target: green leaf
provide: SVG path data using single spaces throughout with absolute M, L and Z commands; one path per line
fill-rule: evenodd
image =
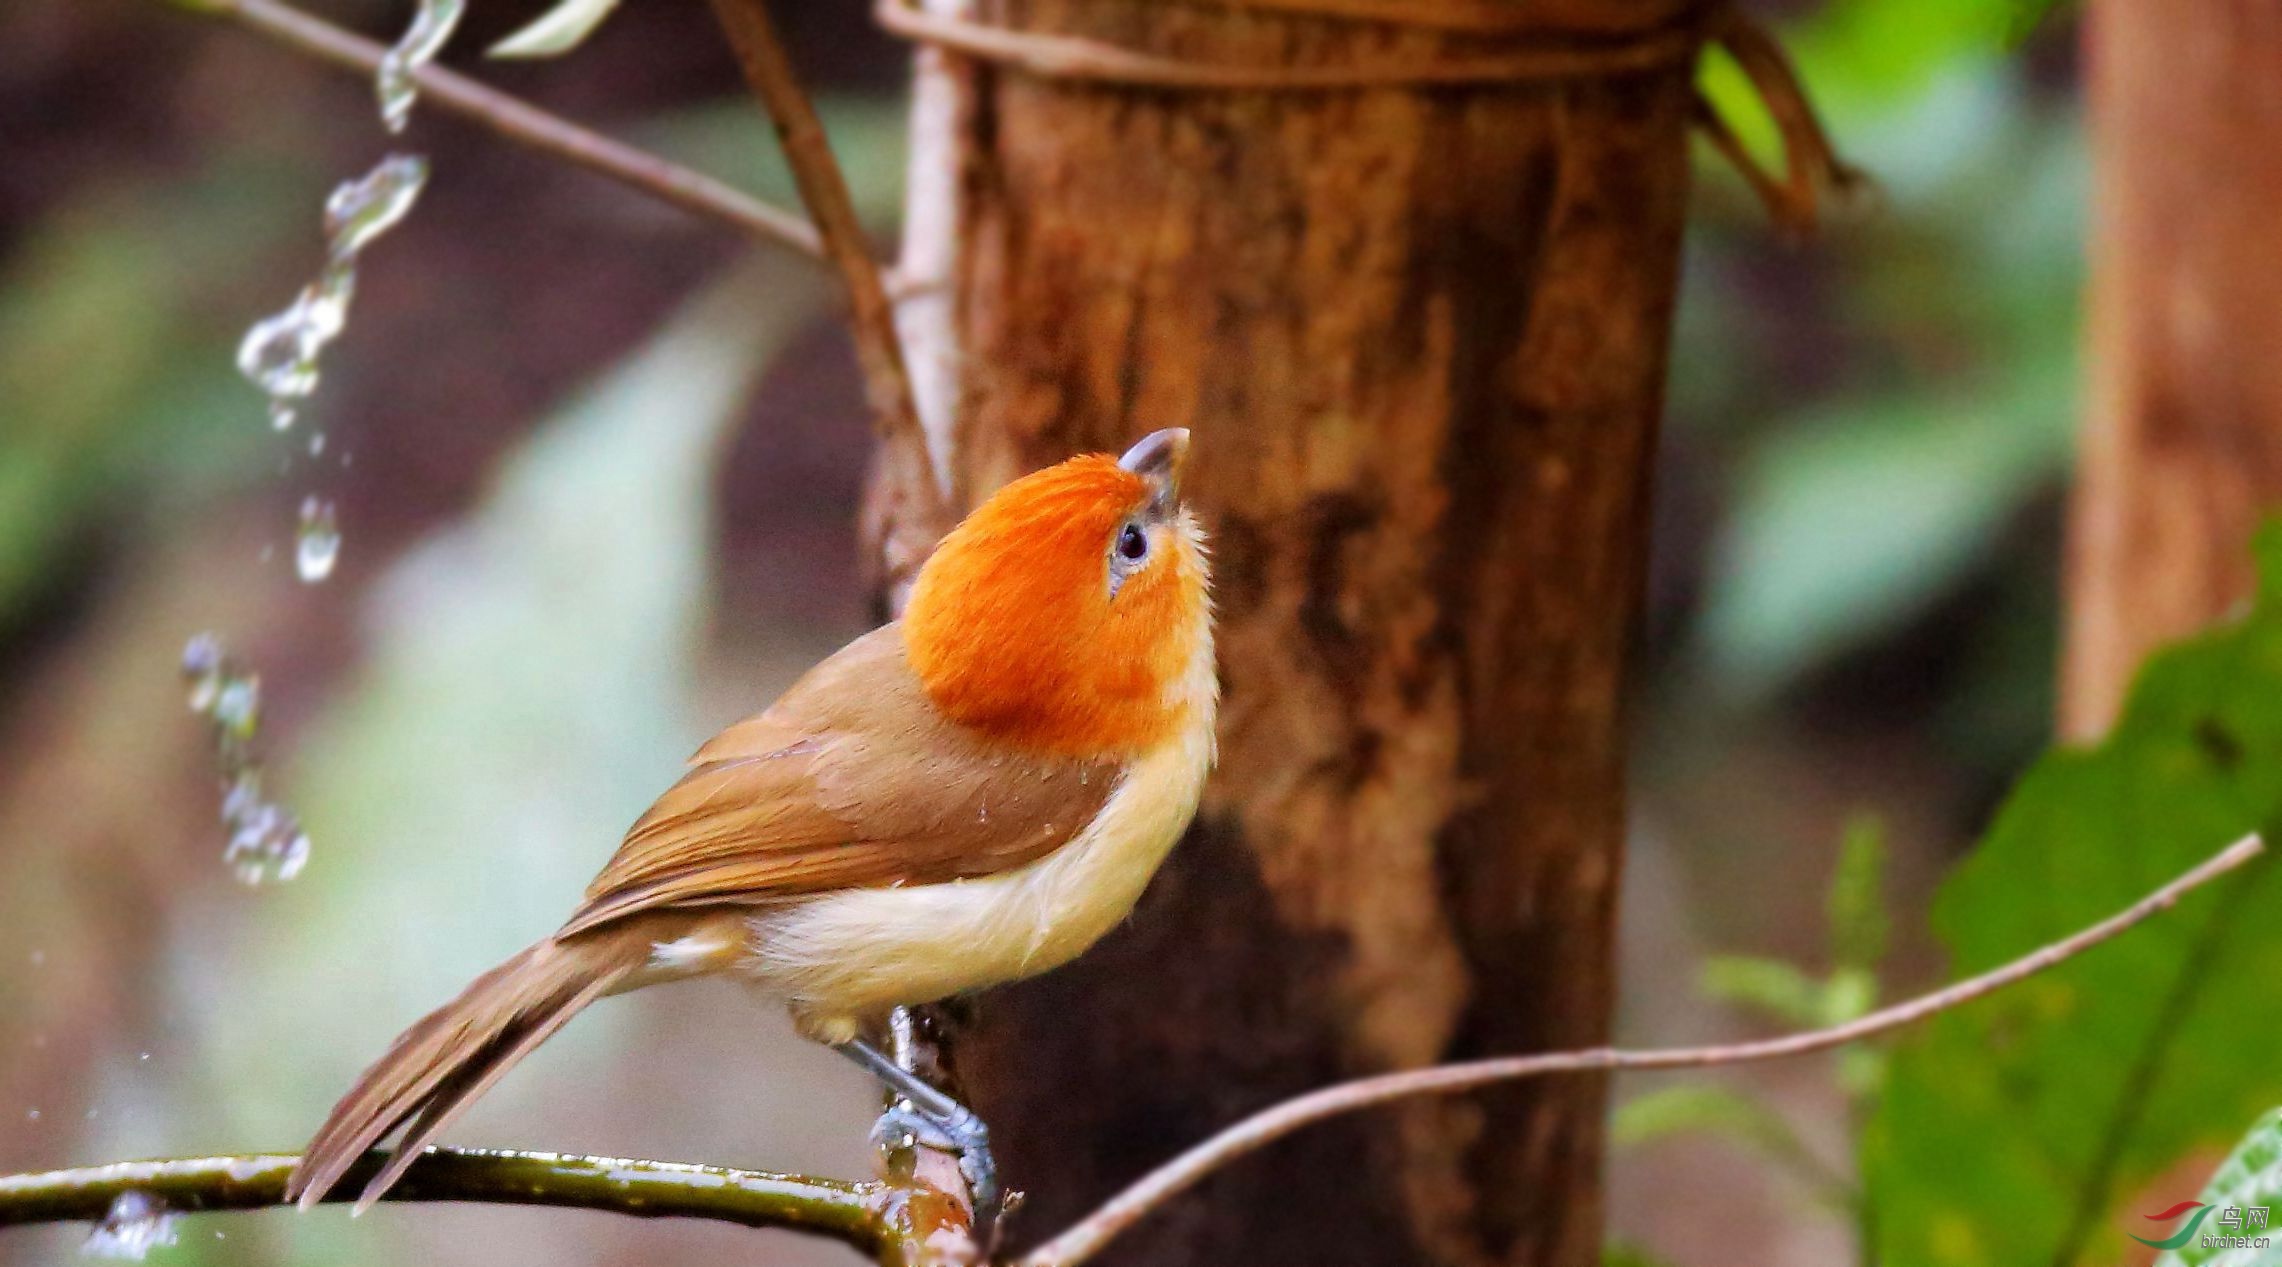
M 1785 1024 L 1804 1026 L 1821 1025 L 1824 1012 L 1822 985 L 1788 962 L 1759 956 L 1721 955 L 1709 957 L 1701 968 L 1700 985 L 1705 994 L 1721 1001 L 1760 1011 Z
M 487 51 L 487 56 L 504 59 L 529 59 L 554 57 L 575 49 L 586 40 L 617 7 L 618 0 L 563 0 L 538 18 L 495 43 Z
M 1833 959 L 1840 968 L 1872 973 L 1884 956 L 1890 933 L 1882 881 L 1887 852 L 1882 824 L 1876 818 L 1864 816 L 1850 822 L 1841 841 L 1839 855 L 1826 904 L 1831 931 Z
M 1942 1267 L 2112 1261 L 2135 1247 L 2117 1226 L 2113 1206 L 2195 1149 L 2222 1146 L 2240 1123 L 2282 1098 L 2282 1014 L 2270 1002 L 2282 969 L 2282 897 L 2265 862 L 2061 968 L 1936 1019 L 1899 1043 L 1863 1155 L 1879 1217 L 1880 1261 Z M 2148 663 L 2112 736 L 2096 747 L 2052 752 L 2018 785 L 1980 846 L 1942 886 L 1934 917 L 1959 977 L 1983 971 L 2112 914 L 2244 833 L 2273 826 L 2282 805 L 2282 533 L 2270 527 L 2258 540 L 2266 589 L 2244 621 L 2164 651 Z
M 2267 1112 L 2247 1133 L 2230 1156 L 2212 1176 L 2196 1199 L 2219 1213 L 2209 1217 L 2186 1246 L 2163 1253 L 2155 1267 L 2282 1267 L 2282 1246 L 2205 1247 L 2203 1238 L 2275 1239 L 2271 1212 L 2282 1203 L 2282 1108 Z M 2265 1221 L 2251 1225 L 2251 1218 L 2228 1219 L 2226 1211 L 2262 1211 Z
M 1987 551 L 2013 511 L 2060 469 L 2071 443 L 2068 377 L 2073 361 L 2062 351 L 2009 369 L 1984 390 L 1938 399 L 1913 395 L 1854 402 L 1803 418 L 1747 460 L 1732 517 L 1713 546 L 1716 579 L 1703 623 L 1713 669 L 1729 689 L 1741 695 L 1761 694 L 1923 608 Z
M 1796 1140 L 1788 1125 L 1769 1108 L 1728 1087 L 1709 1084 L 1677 1084 L 1633 1097 L 1618 1106 L 1611 1117 L 1610 1138 L 1615 1147 L 1634 1147 L 1674 1135 L 1694 1133 L 1710 1134 L 1757 1146 L 1772 1140 Z
M 1611 1142 L 1618 1147 L 1631 1147 L 1682 1134 L 1704 1134 L 1728 1140 L 1784 1168 L 1828 1199 L 1841 1203 L 1851 1201 L 1851 1185 L 1810 1150 L 1782 1116 L 1762 1103 L 1726 1086 L 1697 1083 L 1672 1085 L 1630 1099 L 1617 1108 L 1610 1119 Z

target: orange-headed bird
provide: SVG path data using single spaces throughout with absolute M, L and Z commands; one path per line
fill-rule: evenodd
M 1217 688 L 1203 535 L 1177 495 L 1188 432 L 1174 428 L 1147 436 L 1121 457 L 1081 456 L 1010 483 L 956 526 L 919 571 L 903 619 L 859 638 L 805 674 L 764 713 L 732 725 L 696 751 L 689 771 L 635 823 L 563 928 L 479 977 L 456 998 L 410 1027 L 340 1100 L 305 1151 L 287 1189 L 305 1208 L 322 1199 L 369 1148 L 404 1126 L 397 1153 L 363 1190 L 360 1211 L 385 1192 L 429 1143 L 508 1070 L 587 1005 L 608 994 L 708 973 L 735 974 L 784 1001 L 801 1033 L 848 1054 L 905 1097 L 919 1126 L 962 1152 L 979 1187 L 991 1187 L 980 1121 L 949 1097 L 899 1068 L 865 1040 L 890 1010 L 1040 973 L 1078 955 L 1125 917 L 1193 814 L 1211 761 Z

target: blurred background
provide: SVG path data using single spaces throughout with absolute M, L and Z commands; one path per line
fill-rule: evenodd
M 554 921 L 689 748 L 869 623 L 852 523 L 869 438 L 851 358 L 816 269 L 424 110 L 395 142 L 376 123 L 370 83 L 153 0 L 13 0 L 0 8 L 0 970 L 0 1171 L 297 1145 L 352 1076 L 405 1023 Z M 1745 186 L 1704 150 L 1683 285 L 1640 696 L 1620 1039 L 1697 1041 L 1765 1029 L 1716 955 L 1829 963 L 1822 908 L 1844 840 L 1883 854 L 1895 943 L 1881 968 L 1893 993 L 1942 975 L 1923 917 L 1927 893 L 2050 732 L 2063 488 L 2075 407 L 2086 171 L 2071 22 L 1952 0 L 1784 4 L 1778 25 L 1841 147 L 1877 184 L 1811 246 L 1783 242 Z M 456 1140 L 863 1175 L 873 1096 L 863 1079 L 724 985 L 692 985 L 611 1003 L 566 1031 L 453 1131 Z M 1855 1232 L 1840 1204 L 1857 1104 L 1842 1064 L 1804 1061 L 1736 1076 L 1754 1109 L 1693 1089 L 1621 1120 L 1608 1200 L 1611 1235 L 1677 1264 L 1846 1262 Z M 515 94 L 789 203 L 771 140 L 702 5 L 632 4 L 569 61 L 476 68 Z M 441 1208 L 189 1221 L 163 1262 L 432 1261 L 480 1236 L 488 1262 L 855 1261 L 792 1236 L 548 1212 Z M 318 395 L 282 433 L 231 361 L 244 328 L 284 305 L 322 263 L 321 201 L 395 146 L 429 155 L 434 177 L 405 225 L 372 248 Z M 184 704 L 183 644 L 209 630 L 258 675 L 264 790 L 300 816 L 312 845 L 298 877 L 248 886 L 224 862 L 212 734 Z M 906 57 L 853 3 L 783 5 L 783 17 L 863 204 L 884 236 L 895 225 Z M 312 495 L 334 501 L 343 542 L 328 580 L 296 577 L 296 511 Z M 476 5 L 446 61 L 460 63 L 546 6 L 507 0 Z M 0 1234 L 0 1262 L 70 1261 L 84 1228 Z M 405 5 L 330 0 L 327 16 L 387 40 Z M 1673 1128 L 1771 1108 L 1778 1118 L 1722 1134 Z M 1746 99 L 1715 65 L 1714 96 Z M 1773 1150 L 1731 1137 L 1788 1133 Z M 1668 1089 L 1627 1081 L 1620 1101 Z

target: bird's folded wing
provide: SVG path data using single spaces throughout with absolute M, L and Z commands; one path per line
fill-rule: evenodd
M 892 624 L 857 641 L 810 672 L 767 712 L 732 726 L 698 750 L 690 771 L 635 824 L 561 935 L 572 935 L 641 911 L 670 907 L 757 903 L 840 888 L 942 883 L 1014 868 L 1052 852 L 1092 820 L 1115 787 L 1119 771 L 1113 763 L 1026 753 L 941 718 L 905 661 L 899 631 Z

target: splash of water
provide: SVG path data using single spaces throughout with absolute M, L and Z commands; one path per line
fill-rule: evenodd
M 297 575 L 303 582 L 313 584 L 323 581 L 332 573 L 342 543 L 334 503 L 313 495 L 304 499 L 301 507 L 295 557 Z
M 436 57 L 450 37 L 464 13 L 465 0 L 420 0 L 412 24 L 383 58 L 376 73 L 375 86 L 382 121 L 391 133 L 403 132 L 417 98 L 416 73 Z
M 185 648 L 182 665 L 191 710 L 207 721 L 215 742 L 224 789 L 219 814 L 228 840 L 222 858 L 241 882 L 252 885 L 293 879 L 306 866 L 311 842 L 292 812 L 262 796 L 262 772 L 253 747 L 260 725 L 261 696 L 259 679 L 229 655 L 215 634 L 199 634 Z
M 255 323 L 243 338 L 236 357 L 239 370 L 268 396 L 272 423 L 281 430 L 293 424 L 298 403 L 314 393 L 320 377 L 320 358 L 326 346 L 342 332 L 355 290 L 357 255 L 410 212 L 429 174 L 424 157 L 391 153 L 366 175 L 339 185 L 328 199 L 324 210 L 329 254 L 317 279 L 304 288 L 287 308 Z
M 81 1248 L 86 1256 L 116 1260 L 143 1261 L 153 1248 L 175 1244 L 177 1216 L 156 1197 L 138 1190 L 128 1190 L 114 1200 L 102 1221 L 95 1226 Z

